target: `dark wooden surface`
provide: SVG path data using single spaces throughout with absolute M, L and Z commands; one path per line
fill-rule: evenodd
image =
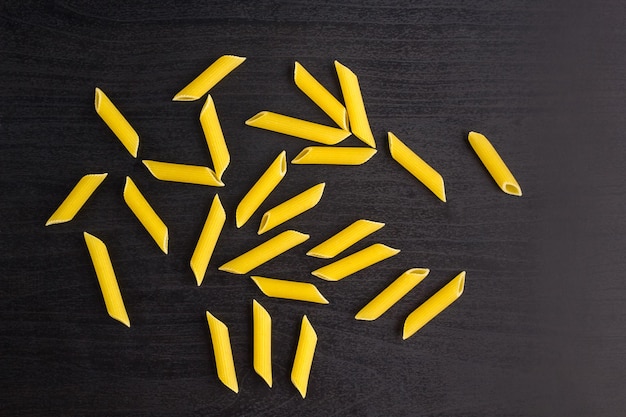
M 623 416 L 626 409 L 626 294 L 624 254 L 625 56 L 624 6 L 620 2 L 549 4 L 539 1 L 351 1 L 163 2 L 7 2 L 0 10 L 0 415 L 151 415 L 566 416 Z M 234 208 L 247 189 L 282 149 L 292 159 L 306 142 L 244 126 L 244 121 L 260 110 L 273 110 L 325 123 L 327 118 L 296 89 L 290 77 L 296 59 L 337 95 L 339 90 L 332 64 L 335 58 L 351 68 L 359 77 L 379 153 L 361 167 L 288 166 L 287 178 L 244 228 L 234 226 Z M 310 241 L 258 269 L 257 274 L 314 282 L 332 303 L 320 306 L 265 298 L 248 277 L 219 272 L 216 267 L 267 238 L 255 234 L 263 210 L 322 180 L 328 185 L 319 206 L 276 230 L 296 229 L 311 235 Z M 197 118 L 203 102 L 175 103 L 170 98 L 217 57 L 231 52 L 249 59 L 212 91 L 232 157 L 223 189 L 155 181 L 140 164 L 142 158 L 205 165 L 211 163 Z M 309 273 L 326 262 L 305 256 L 306 250 L 360 217 L 384 222 L 388 225 L 352 250 L 378 241 L 403 250 L 398 256 L 337 283 L 322 282 Z M 81 232 L 87 231 L 107 242 L 132 323 L 130 330 L 107 316 Z M 451 308 L 409 340 L 400 340 L 403 317 L 462 269 L 468 271 L 465 294 Z M 226 207 L 228 220 L 203 285 L 198 289 L 187 263 L 216 190 Z M 444 175 L 449 202 L 444 205 L 391 160 L 384 137 L 390 129 Z M 376 322 L 357 322 L 352 316 L 402 270 L 428 266 L 432 275 Z M 478 130 L 490 137 L 523 186 L 522 199 L 499 192 L 465 141 L 467 130 Z M 273 317 L 274 387 L 270 390 L 251 368 L 251 299 L 256 298 Z M 170 255 L 164 256 L 122 201 L 121 192 L 125 175 L 133 178 L 170 228 Z M 204 311 L 209 310 L 230 327 L 240 392 L 235 395 L 218 381 Z M 133 160 L 93 111 L 93 89 L 100 86 L 134 125 L 141 137 L 139 159 Z M 307 397 L 303 401 L 289 379 L 301 315 L 308 315 L 319 336 Z M 82 175 L 106 171 L 110 175 L 72 222 L 45 228 L 44 222 Z

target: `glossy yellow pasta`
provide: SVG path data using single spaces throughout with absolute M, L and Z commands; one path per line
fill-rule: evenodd
M 443 177 L 397 138 L 392 132 L 388 132 L 389 147 L 392 158 L 395 160 L 421 182 L 441 200 L 446 203 L 445 187 Z
M 376 148 L 376 144 L 370 127 L 365 108 L 357 76 L 348 68 L 335 60 L 335 65 L 339 81 L 347 111 L 351 130 L 354 135 L 372 148 Z
M 288 135 L 328 145 L 334 145 L 342 141 L 350 135 L 349 131 L 320 124 L 300 119 L 267 111 L 262 111 L 246 121 L 247 125 Z
M 229 334 L 227 326 L 206 310 L 206 315 L 211 337 L 214 353 L 218 377 L 222 383 L 236 393 L 238 393 L 238 384 L 235 369 Z
M 298 88 L 303 92 L 341 128 L 348 131 L 348 119 L 346 109 L 332 94 L 309 73 L 300 63 L 296 61 L 294 71 L 294 81 Z
M 302 398 L 306 396 L 311 368 L 317 342 L 317 335 L 306 315 L 302 319 L 301 329 L 291 374 L 291 381 L 301 394 Z
M 313 270 L 312 274 L 322 279 L 329 281 L 337 281 L 379 262 L 397 254 L 401 251 L 382 244 L 375 244 L 314 271 Z
M 429 274 L 429 269 L 415 268 L 406 271 L 379 294 L 357 313 L 355 318 L 359 320 L 366 320 L 370 321 L 378 318 L 396 303 L 425 278 Z
M 167 227 L 152 208 L 136 186 L 130 177 L 126 177 L 126 181 L 123 194 L 125 202 L 164 253 L 168 254 L 168 231 Z
M 136 158 L 139 144 L 139 136 L 135 130 L 105 94 L 101 89 L 95 88 L 95 109 L 97 113 L 112 131 L 132 156 Z
M 109 316 L 130 327 L 130 321 L 124 305 L 117 281 L 106 246 L 100 239 L 84 231 L 84 236 L 104 300 L 107 311 Z
M 324 304 L 328 304 L 328 300 L 319 292 L 315 285 L 309 283 L 269 278 L 257 276 L 251 276 L 253 280 L 262 292 L 269 297 L 280 298 L 317 303 Z
M 320 146 L 314 146 L 303 149 L 291 162 L 293 164 L 317 164 L 340 165 L 360 165 L 366 162 L 377 152 L 376 149 L 361 147 L 342 147 Z
M 224 55 L 218 59 L 196 78 L 184 88 L 174 96 L 173 101 L 194 101 L 199 99 L 227 75 L 244 62 L 246 58 L 232 55 Z
M 256 373 L 263 378 L 270 388 L 272 386 L 272 365 L 271 342 L 271 318 L 268 312 L 255 300 L 253 300 L 253 363 Z
M 230 156 L 223 134 L 212 96 L 208 95 L 207 100 L 201 111 L 199 119 L 204 133 L 211 157 L 216 178 L 221 181 L 223 174 L 230 162 Z
M 198 287 L 202 284 L 210 260 L 216 244 L 225 222 L 226 218 L 225 212 L 218 195 L 216 193 L 211 206 L 207 218 L 196 246 L 190 261 L 190 265 L 196 279 Z
M 150 160 L 142 160 L 143 163 L 154 177 L 160 180 L 167 181 L 220 187 L 225 185 L 219 180 L 214 172 L 209 167 L 182 164 L 156 161 Z
M 407 339 L 418 331 L 462 295 L 464 287 L 466 273 L 464 271 L 459 274 L 441 289 L 410 314 L 405 321 L 403 331 L 403 339 Z
M 272 238 L 218 268 L 221 270 L 235 274 L 245 274 L 262 264 L 274 258 L 292 248 L 302 243 L 308 239 L 310 236 L 293 230 L 288 230 Z
M 308 251 L 306 255 L 321 258 L 331 258 L 337 255 L 364 238 L 368 236 L 383 227 L 384 223 L 377 222 L 361 219 L 353 223 L 330 238 Z
M 510 171 L 493 146 L 485 136 L 476 132 L 469 132 L 468 139 L 470 144 L 501 190 L 508 194 L 519 196 L 523 194 L 520 186 Z
M 47 226 L 71 221 L 97 188 L 104 180 L 108 174 L 104 173 L 102 174 L 90 174 L 83 176 L 56 210 L 47 221 L 45 225 Z
M 312 208 L 320 201 L 325 187 L 325 183 L 320 183 L 295 196 L 290 199 L 267 211 L 263 216 L 259 227 L 258 234 L 262 234 Z
M 273 162 L 243 198 L 237 207 L 236 212 L 236 224 L 238 228 L 242 227 L 249 219 L 268 196 L 280 182 L 285 175 L 287 170 L 286 157 L 286 152 L 282 151 L 278 157 Z

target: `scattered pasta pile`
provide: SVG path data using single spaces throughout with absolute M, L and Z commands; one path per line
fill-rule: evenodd
M 357 76 L 348 68 L 335 60 L 335 66 L 344 102 L 340 102 L 299 63 L 295 62 L 294 79 L 296 86 L 329 116 L 336 126 L 329 126 L 264 110 L 246 121 L 247 125 L 315 142 L 323 146 L 307 146 L 292 160 L 292 164 L 361 165 L 376 155 L 376 143 L 370 127 Z M 222 177 L 230 162 L 230 155 L 220 124 L 213 98 L 208 94 L 199 118 L 207 143 L 213 167 L 148 160 L 141 161 L 157 180 L 223 187 Z M 105 242 L 84 231 L 84 237 L 98 280 L 108 314 L 130 328 L 130 322 Z M 219 267 L 223 271 L 235 274 L 248 274 L 263 264 L 309 239 L 309 235 L 293 230 L 286 230 Z M 216 193 L 189 263 L 199 287 L 202 283 L 226 220 L 226 211 Z M 247 222 L 287 174 L 286 152 L 282 151 L 245 195 L 235 210 L 236 227 L 240 228 Z M 313 275 L 327 281 L 338 281 L 401 252 L 379 242 L 312 271 Z M 466 276 L 464 270 L 405 318 L 402 337 L 409 338 L 462 295 Z M 355 320 L 376 320 L 428 276 L 429 269 L 411 267 L 356 313 Z M 444 180 L 441 175 L 390 131 L 388 141 L 391 156 L 439 199 L 446 203 Z M 325 182 L 313 186 L 263 213 L 257 234 L 263 234 L 316 206 L 323 196 Z M 124 201 L 163 252 L 168 254 L 168 228 L 151 206 L 131 178 L 127 176 L 123 191 Z M 308 256 L 326 259 L 334 258 L 383 227 L 384 223 L 363 219 L 359 219 L 308 251 Z M 271 316 L 261 304 L 253 299 L 253 362 L 255 371 L 272 387 L 271 334 Z M 214 352 L 218 377 L 231 390 L 239 392 L 228 327 L 207 310 L 206 315 Z M 521 188 L 487 138 L 477 132 L 469 132 L 469 142 L 501 190 L 509 194 L 521 196 Z M 251 279 L 266 296 L 323 304 L 330 303 L 314 284 L 253 275 Z M 140 136 L 101 89 L 95 88 L 95 110 L 133 157 L 137 157 Z M 175 96 L 173 101 L 191 101 L 200 99 L 223 78 L 244 62 L 245 58 L 227 55 L 217 60 Z M 291 382 L 305 398 L 318 335 L 305 314 L 302 323 L 291 374 Z M 84 175 L 47 222 L 46 226 L 71 221 L 108 174 L 103 173 Z M 352 134 L 365 144 L 360 147 L 334 147 Z

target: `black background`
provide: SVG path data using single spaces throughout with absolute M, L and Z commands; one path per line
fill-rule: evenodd
M 0 414 L 5 415 L 217 415 L 622 416 L 626 410 L 626 288 L 624 281 L 624 145 L 626 66 L 626 8 L 622 2 L 462 1 L 348 1 L 118 2 L 64 2 L 5 2 L 0 8 L 0 280 Z M 307 142 L 249 127 L 242 123 L 260 110 L 270 110 L 325 123 L 327 117 L 296 89 L 291 78 L 296 59 L 335 94 L 340 94 L 333 66 L 334 58 L 351 68 L 358 76 L 379 152 L 362 167 L 289 166 L 285 180 L 243 229 L 234 227 L 235 204 L 283 148 L 291 160 Z M 210 159 L 197 117 L 203 102 L 171 102 L 173 95 L 222 54 L 244 55 L 248 60 L 211 91 L 232 156 L 223 189 L 155 181 L 143 167 L 141 158 L 208 166 Z M 318 305 L 266 298 L 248 277 L 219 272 L 216 267 L 288 227 L 310 234 L 311 240 L 254 271 L 258 274 L 314 282 L 332 304 Z M 305 256 L 306 251 L 359 217 L 386 222 L 386 227 L 350 250 L 378 241 L 403 250 L 398 256 L 334 284 L 309 275 L 327 262 Z M 82 234 L 86 230 L 107 243 L 132 324 L 130 330 L 107 316 Z M 461 270 L 467 270 L 466 292 L 456 304 L 410 339 L 401 341 L 403 317 Z M 187 264 L 215 191 L 227 209 L 228 220 L 202 286 L 198 288 Z M 442 203 L 391 160 L 386 146 L 386 131 L 392 131 L 444 175 L 449 203 Z M 429 267 L 431 276 L 376 322 L 357 322 L 352 316 L 391 280 L 410 267 Z M 274 387 L 270 389 L 254 372 L 251 361 L 251 299 L 259 300 L 273 316 Z M 500 192 L 465 141 L 468 130 L 478 130 L 490 138 L 520 182 L 525 196 L 518 198 Z M 132 177 L 170 229 L 170 255 L 163 255 L 123 202 L 121 192 L 125 176 Z M 318 207 L 261 237 L 255 233 L 263 211 L 322 180 L 328 185 Z M 229 326 L 241 393 L 235 395 L 218 381 L 204 311 L 209 310 Z M 103 89 L 141 135 L 138 160 L 130 156 L 92 109 L 94 87 Z M 289 379 L 302 314 L 307 314 L 319 336 L 307 397 L 303 400 Z M 110 175 L 72 222 L 47 227 L 43 224 L 81 176 L 102 171 Z M 353 136 L 344 143 L 359 145 Z

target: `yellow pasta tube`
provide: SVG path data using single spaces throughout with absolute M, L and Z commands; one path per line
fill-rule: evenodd
M 294 71 L 294 81 L 298 88 L 305 94 L 321 109 L 342 129 L 348 130 L 348 119 L 346 109 L 331 93 L 308 72 L 300 63 L 296 61 Z
M 321 294 L 315 285 L 309 283 L 269 278 L 257 276 L 251 276 L 252 279 L 263 293 L 269 297 L 280 298 L 317 303 L 324 304 L 328 304 L 328 300 Z
M 508 194 L 519 196 L 523 194 L 520 186 L 510 171 L 493 146 L 485 136 L 476 132 L 469 132 L 468 139 L 470 144 L 501 190 Z
M 102 174 L 90 174 L 83 176 L 48 220 L 45 225 L 47 226 L 71 221 L 97 188 L 104 180 L 108 174 L 104 173 Z
M 376 148 L 376 144 L 370 127 L 365 108 L 357 76 L 348 68 L 335 60 L 335 65 L 339 81 L 347 111 L 350 125 L 352 133 L 370 147 Z
M 334 145 L 340 142 L 350 135 L 349 131 L 320 124 L 280 114 L 267 111 L 262 111 L 246 121 L 247 125 L 288 135 L 328 145 Z
M 325 187 L 325 183 L 320 183 L 295 196 L 288 200 L 269 210 L 263 215 L 258 232 L 259 235 L 297 216 L 314 207 L 320 201 Z
M 194 101 L 199 99 L 227 75 L 244 62 L 246 58 L 232 55 L 224 55 L 219 58 L 195 79 L 174 96 L 173 101 Z
M 317 342 L 317 335 L 306 315 L 304 315 L 302 321 L 301 329 L 291 374 L 291 381 L 301 394 L 302 398 L 306 397 L 311 367 Z
M 219 180 L 214 172 L 209 167 L 182 164 L 147 160 L 142 160 L 143 164 L 147 167 L 150 173 L 156 178 L 163 181 L 177 182 L 194 184 L 212 186 L 224 186 L 224 183 Z
M 202 284 L 210 260 L 216 244 L 225 222 L 226 218 L 225 212 L 218 195 L 216 193 L 211 206 L 207 218 L 196 246 L 190 261 L 190 265 L 196 279 L 198 287 Z
M 126 180 L 123 194 L 125 202 L 164 253 L 168 254 L 168 231 L 167 227 L 152 208 L 136 186 L 130 177 L 126 177 Z
M 84 231 L 84 237 L 98 280 L 108 314 L 114 319 L 130 327 L 130 321 L 124 305 L 115 274 L 112 265 L 106 245 L 98 238 Z
M 95 88 L 95 109 L 97 113 L 117 137 L 132 156 L 136 158 L 139 144 L 139 136 L 135 130 L 101 89 Z
M 395 160 L 421 182 L 441 200 L 446 203 L 445 187 L 442 176 L 397 138 L 392 132 L 388 132 L 389 147 L 392 158 Z
M 235 274 L 245 274 L 262 264 L 274 258 L 292 248 L 302 243 L 308 239 L 310 236 L 293 230 L 288 230 L 272 238 L 218 268 L 221 270 Z
M 268 196 L 280 182 L 285 175 L 287 170 L 286 157 L 286 152 L 282 151 L 279 155 L 257 181 L 240 202 L 236 210 L 236 224 L 238 228 L 242 227 L 249 219 Z
M 356 243 L 366 237 L 383 227 L 384 223 L 377 222 L 361 219 L 353 223 L 344 229 L 320 244 L 308 251 L 306 255 L 321 258 L 332 258 Z
M 293 164 L 317 164 L 340 165 L 360 165 L 366 162 L 377 152 L 375 149 L 362 147 L 338 147 L 314 146 L 303 149 L 291 162 Z
M 407 339 L 429 322 L 462 295 L 464 289 L 465 277 L 466 273 L 464 271 L 459 274 L 441 289 L 410 314 L 405 321 L 403 331 L 403 339 Z
M 272 368 L 271 345 L 271 318 L 267 310 L 260 305 L 256 300 L 253 300 L 253 363 L 256 373 L 263 378 L 270 388 L 272 385 Z
M 211 157 L 215 174 L 218 180 L 221 180 L 223 174 L 230 162 L 230 156 L 223 134 L 212 96 L 208 95 L 206 102 L 201 111 L 200 116 L 200 121 L 207 143 Z
M 313 275 L 328 281 L 338 281 L 350 275 L 368 267 L 397 254 L 401 251 L 382 244 L 374 244 L 353 254 L 327 265 L 312 272 Z
M 206 310 L 206 315 L 210 332 L 214 353 L 218 377 L 222 383 L 236 393 L 238 393 L 238 384 L 235 369 L 229 334 L 227 326 Z
M 378 318 L 396 303 L 425 278 L 429 274 L 429 269 L 415 268 L 406 271 L 379 294 L 357 313 L 355 318 L 359 320 L 366 320 L 370 321 Z

